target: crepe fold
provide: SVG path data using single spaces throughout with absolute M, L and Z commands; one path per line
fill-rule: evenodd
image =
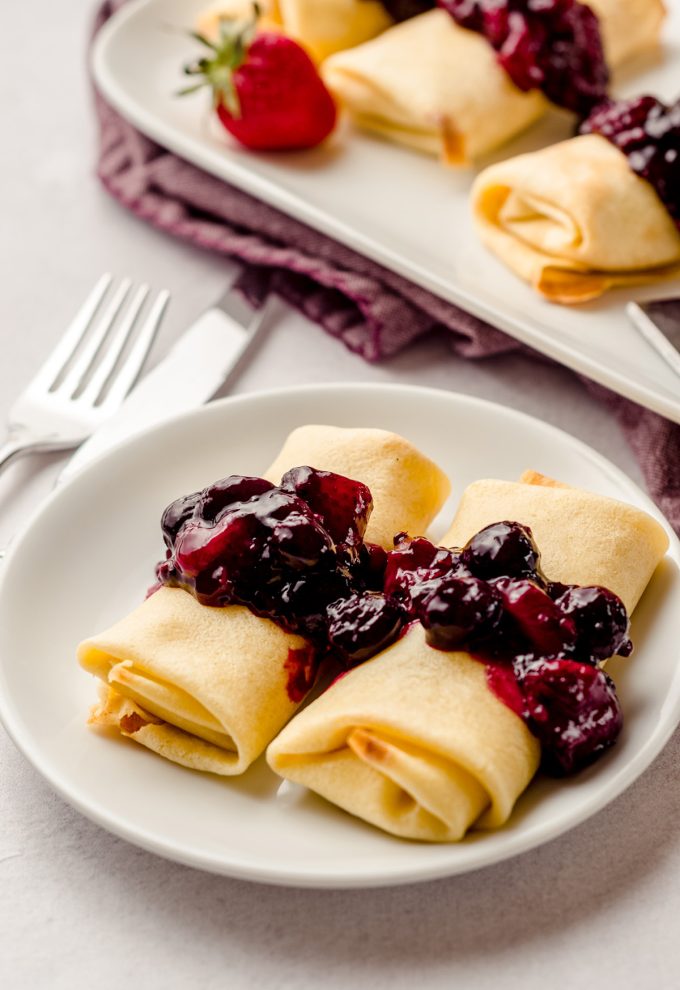
M 540 762 L 540 745 L 521 719 L 492 693 L 487 684 L 485 666 L 464 652 L 445 652 L 428 647 L 422 627 L 415 623 L 401 640 L 368 662 L 351 670 L 291 721 L 267 749 L 269 765 L 283 777 L 307 787 L 347 811 L 397 836 L 426 841 L 457 841 L 469 828 L 495 828 L 507 821 L 515 802 L 531 780 Z M 531 525 L 548 578 L 566 583 L 601 584 L 616 592 L 632 611 L 669 542 L 664 529 L 646 513 L 608 498 L 562 485 L 529 471 L 525 482 L 479 481 L 466 489 L 450 531 L 441 542 L 448 546 L 462 546 L 471 535 L 490 523 L 508 519 Z
M 633 172 L 624 154 L 604 137 L 592 133 L 490 166 L 479 175 L 472 189 L 472 206 L 477 229 L 483 241 L 508 267 L 549 300 L 573 305 L 595 298 L 611 287 L 649 281 L 680 273 L 680 232 L 651 184 Z
M 191 768 L 225 775 L 242 774 L 299 707 L 301 684 L 308 684 L 315 666 L 310 642 L 237 604 L 221 608 L 202 606 L 188 591 L 162 586 L 136 609 L 107 630 L 82 642 L 76 652 L 81 665 L 104 682 L 107 691 L 90 718 L 93 725 L 112 727 L 168 759 Z M 266 476 L 277 483 L 287 469 L 303 464 L 344 474 L 370 485 L 374 501 L 372 538 L 392 546 L 392 537 L 401 530 L 419 531 L 441 507 L 451 486 L 444 473 L 405 439 L 385 431 L 314 426 L 292 432 Z
M 81 643 L 76 654 L 84 669 L 101 678 L 109 690 L 102 705 L 93 711 L 92 723 L 112 726 L 163 756 L 185 766 L 226 775 L 242 773 L 298 708 L 287 693 L 288 663 L 309 653 L 309 644 L 301 637 L 285 631 L 272 621 L 257 616 L 241 605 L 216 608 L 202 606 L 185 590 L 162 587 L 111 628 Z
M 487 688 L 484 665 L 462 652 L 444 652 L 428 647 L 421 625 L 414 625 L 399 641 L 368 662 L 350 671 L 292 720 L 266 751 L 271 768 L 287 779 L 304 785 L 338 806 L 388 832 L 406 838 L 429 841 L 459 841 L 473 823 L 480 827 L 498 827 L 506 821 L 516 800 L 535 774 L 540 758 L 540 746 L 520 719 Z
M 260 30 L 279 30 L 301 43 L 315 60 L 320 62 L 329 55 L 369 40 L 394 23 L 380 0 L 263 0 L 257 0 L 262 11 L 259 22 Z M 204 10 L 196 23 L 199 31 L 212 39 L 219 37 L 219 20 L 226 18 L 246 19 L 253 14 L 253 0 L 220 0 Z
M 444 503 L 450 491 L 450 481 L 441 469 L 407 440 L 396 434 L 379 429 L 347 428 L 322 425 L 306 425 L 295 430 L 289 435 L 277 457 L 263 476 L 277 485 L 285 472 L 296 465 L 308 464 L 320 470 L 331 471 L 354 479 L 368 485 L 373 498 L 373 509 L 365 535 L 366 540 L 392 550 L 394 536 L 403 530 L 414 536 L 424 534 Z
M 441 540 L 442 546 L 461 547 L 478 531 L 494 522 L 508 519 L 529 526 L 541 555 L 541 568 L 549 580 L 566 584 L 595 585 L 606 587 L 621 598 L 629 614 L 633 611 L 670 542 L 665 529 L 647 513 L 628 504 L 577 488 L 489 479 L 475 482 L 464 491 L 451 527 Z
M 322 74 L 331 91 L 345 105 L 358 125 L 389 139 L 438 156 L 450 164 L 464 164 L 495 149 L 541 117 L 551 105 L 539 90 L 520 92 L 497 61 L 493 48 L 481 35 L 458 26 L 444 9 L 434 9 L 389 28 L 371 41 L 332 56 L 323 65 Z M 589 4 L 599 18 L 607 61 L 612 68 L 656 44 L 665 10 L 660 0 L 594 0 Z

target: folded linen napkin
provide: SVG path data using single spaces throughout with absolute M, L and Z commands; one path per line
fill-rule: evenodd
M 95 106 L 100 128 L 98 174 L 107 190 L 128 209 L 167 233 L 242 262 L 246 266 L 241 288 L 255 301 L 272 290 L 365 359 L 373 361 L 395 354 L 423 335 L 442 329 L 450 333 L 452 350 L 461 358 L 481 358 L 522 350 L 528 360 L 546 360 L 508 336 L 392 272 L 181 159 L 143 136 L 122 118 L 95 91 Z M 639 463 L 650 494 L 680 534 L 680 426 L 611 392 L 583 377 L 581 382 L 615 416 Z M 96 13 L 95 32 L 121 6 L 125 0 L 107 0 Z

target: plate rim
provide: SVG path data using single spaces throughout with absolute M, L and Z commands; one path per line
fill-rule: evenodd
M 675 422 L 680 423 L 680 400 L 661 386 L 659 391 L 637 381 L 631 371 L 630 377 L 607 366 L 565 341 L 558 340 L 543 330 L 537 321 L 508 313 L 465 289 L 430 273 L 421 265 L 403 258 L 378 241 L 346 225 L 342 219 L 327 213 L 225 155 L 216 166 L 200 141 L 182 134 L 129 96 L 112 71 L 107 60 L 108 52 L 129 20 L 134 20 L 144 8 L 162 4 L 163 0 L 130 0 L 99 29 L 92 46 L 90 61 L 95 82 L 109 103 L 127 120 L 149 137 L 198 167 L 303 222 L 450 303 L 460 307 L 563 365 Z
M 221 875 L 276 886 L 327 889 L 355 889 L 394 886 L 445 878 L 488 867 L 548 843 L 596 814 L 628 788 L 661 752 L 680 722 L 680 667 L 676 695 L 669 714 L 633 755 L 577 813 L 541 823 L 510 838 L 505 845 L 487 852 L 483 845 L 466 847 L 470 854 L 463 863 L 432 861 L 372 871 L 367 865 L 348 872 L 344 865 L 334 870 L 302 869 L 259 865 L 255 859 L 240 853 L 235 861 L 183 847 L 181 843 L 158 836 L 115 815 L 95 800 L 90 800 L 58 769 L 53 770 L 9 701 L 9 694 L 0 690 L 0 721 L 16 746 L 52 789 L 84 816 L 120 838 L 170 860 Z M 99 471 L 104 462 L 133 446 L 144 446 L 156 433 L 171 432 L 175 424 L 200 419 L 206 415 L 221 416 L 222 410 L 267 400 L 281 401 L 304 394 L 320 398 L 330 390 L 337 393 L 392 393 L 395 397 L 406 392 L 415 397 L 426 396 L 463 406 L 499 412 L 549 437 L 560 438 L 609 477 L 624 486 L 624 494 L 633 490 L 640 502 L 664 527 L 670 538 L 669 555 L 680 563 L 680 542 L 660 510 L 626 473 L 583 441 L 564 430 L 524 412 L 484 398 L 430 387 L 397 383 L 339 382 L 264 389 L 224 398 L 174 416 L 114 445 L 85 465 L 38 506 L 14 540 L 0 567 L 0 603 L 13 561 L 35 525 L 57 503 L 70 497 L 71 488 L 80 486 L 84 478 Z M 6 660 L 0 656 L 0 684 L 4 683 Z

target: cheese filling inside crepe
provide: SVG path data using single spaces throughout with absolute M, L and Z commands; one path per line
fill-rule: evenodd
M 484 243 L 512 270 L 553 302 L 578 303 L 594 298 L 612 286 L 641 282 L 680 273 L 680 232 L 651 184 L 633 172 L 624 154 L 601 135 L 589 134 L 490 166 L 479 175 L 472 189 L 472 204 L 477 228 Z
M 290 651 L 310 649 L 304 638 L 287 632 L 272 621 L 256 616 L 243 606 L 212 608 L 200 605 L 192 595 L 180 589 L 162 587 L 111 628 L 81 643 L 77 656 L 83 668 L 101 678 L 111 690 L 93 714 L 94 724 L 113 725 L 153 750 L 182 765 L 223 774 L 237 774 L 245 770 L 298 707 L 288 696 L 286 663 Z M 138 719 L 126 717 L 136 712 Z
M 422 627 L 415 623 L 403 638 L 370 660 L 348 672 L 290 722 L 268 748 L 267 759 L 277 773 L 312 790 L 351 813 L 397 836 L 428 841 L 456 841 L 471 827 L 497 827 L 507 821 L 514 804 L 535 773 L 540 760 L 540 745 L 521 719 L 487 687 L 485 665 L 463 652 L 446 652 L 428 647 Z M 451 528 L 441 545 L 460 547 L 481 528 L 503 519 L 530 525 L 548 578 L 566 583 L 600 584 L 616 592 L 631 611 L 668 546 L 667 534 L 657 522 L 638 509 L 598 495 L 556 484 L 531 473 L 526 482 L 480 481 L 467 488 Z
M 300 702 L 288 696 L 289 674 L 312 663 L 310 643 L 299 635 L 288 633 L 271 620 L 256 615 L 244 606 L 209 607 L 200 604 L 188 591 L 163 586 L 133 611 L 107 630 L 84 641 L 77 650 L 80 665 L 103 680 L 108 690 L 91 718 L 92 724 L 113 727 L 177 764 L 227 775 L 242 773 L 295 712 Z M 405 439 L 385 431 L 313 426 L 294 430 L 266 475 L 277 484 L 287 469 L 304 464 L 346 475 L 370 485 L 374 507 L 367 537 L 391 546 L 393 536 L 401 530 L 421 531 L 440 509 L 451 487 L 444 473 Z
M 439 156 L 451 164 L 463 164 L 498 147 L 542 116 L 550 105 L 539 90 L 521 92 L 498 63 L 492 47 L 482 36 L 459 26 L 445 10 L 435 9 L 397 24 L 370 41 L 332 56 L 323 64 L 324 81 L 361 126 L 397 142 Z M 613 68 L 657 43 L 664 10 L 660 0 L 593 0 L 589 5 L 599 17 L 607 63 Z

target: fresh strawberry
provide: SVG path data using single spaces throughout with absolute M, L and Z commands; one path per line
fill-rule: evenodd
M 332 97 L 322 81 L 312 60 L 298 43 L 282 34 L 266 32 L 255 34 L 257 11 L 255 7 L 255 17 L 249 22 L 221 21 L 221 40 L 216 44 L 198 33 L 192 36 L 212 50 L 211 54 L 184 68 L 186 75 L 201 76 L 201 81 L 183 90 L 183 95 L 209 84 L 212 90 L 215 109 L 222 124 L 238 141 L 248 148 L 260 150 L 301 149 L 316 146 L 329 135 L 336 123 L 336 107 Z

